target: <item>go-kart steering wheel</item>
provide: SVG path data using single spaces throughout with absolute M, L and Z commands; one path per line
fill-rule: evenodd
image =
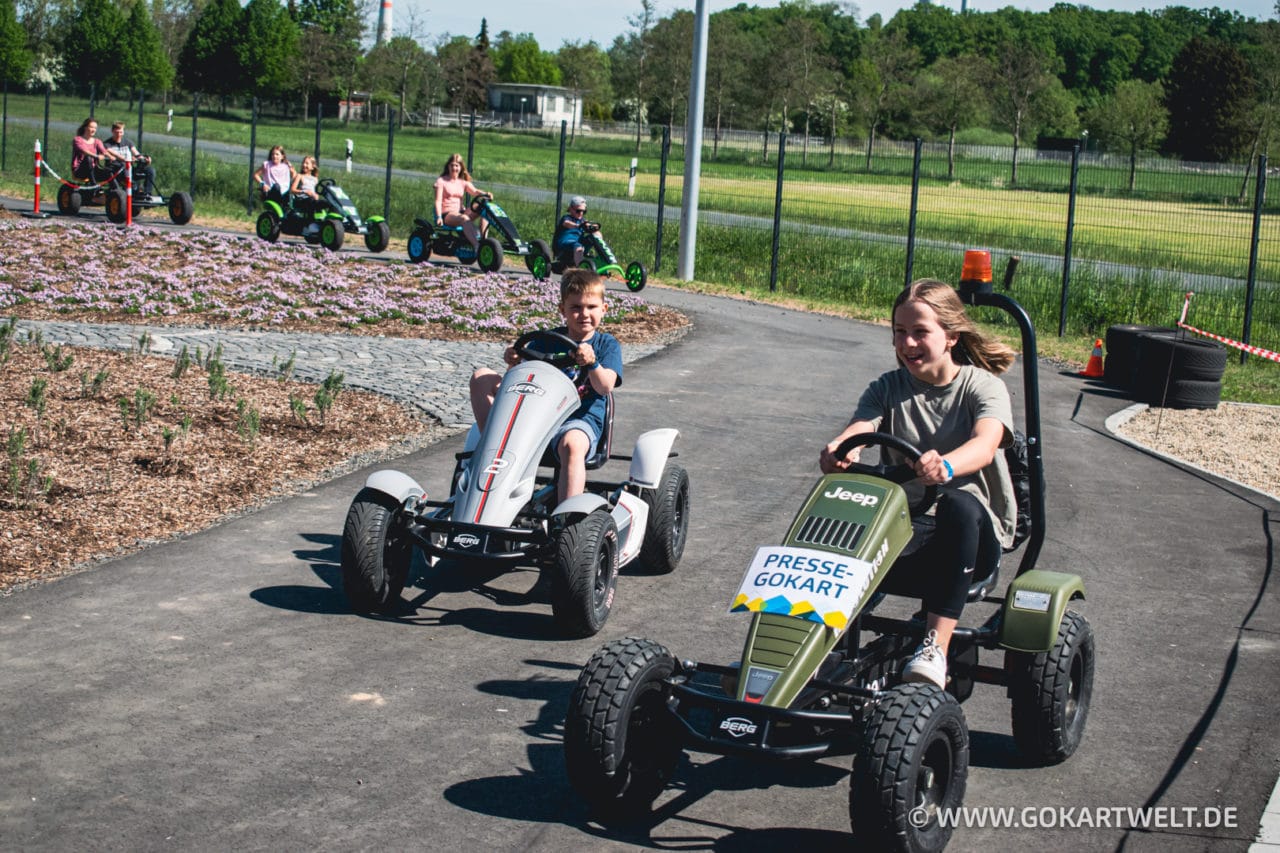
M 480 192 L 473 196 L 468 206 L 474 213 L 479 213 L 484 202 L 493 198 L 492 194 L 487 192 Z
M 838 446 L 833 455 L 838 459 L 843 459 L 853 448 L 861 446 L 878 446 L 892 448 L 907 456 L 911 462 L 918 461 L 923 453 L 910 443 L 892 434 L 879 432 L 871 432 L 850 436 Z M 847 470 L 870 475 L 902 485 L 917 478 L 914 469 L 910 464 L 882 465 L 870 465 L 859 462 L 852 462 Z M 910 516 L 915 517 L 923 515 L 933 506 L 937 497 L 937 484 L 925 485 L 921 499 L 909 507 Z
M 325 191 L 330 187 L 334 185 L 335 181 L 330 178 L 324 178 L 317 181 L 316 190 L 317 194 L 323 193 Z
M 562 369 L 575 364 L 575 356 L 580 344 L 562 333 L 549 330 L 541 330 L 524 333 L 514 342 L 514 348 L 521 359 L 543 361 Z M 555 349 L 552 353 L 529 348 L 529 344 L 541 340 Z M 567 346 L 568 352 L 563 352 Z

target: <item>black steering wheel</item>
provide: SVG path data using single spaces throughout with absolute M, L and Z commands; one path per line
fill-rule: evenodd
M 317 194 L 323 193 L 332 186 L 334 185 L 335 181 L 330 178 L 324 178 L 317 181 L 316 190 Z
M 474 213 L 480 213 L 484 203 L 493 198 L 492 194 L 487 192 L 480 192 L 473 196 L 470 202 L 469 207 Z
M 562 369 L 575 364 L 575 356 L 580 344 L 562 333 L 549 330 L 541 330 L 524 333 L 514 342 L 514 349 L 522 359 L 529 360 L 543 361 Z M 542 342 L 549 345 L 550 352 L 528 348 L 533 342 Z
M 892 434 L 879 432 L 857 434 L 846 439 L 837 447 L 833 455 L 838 459 L 843 459 L 854 448 L 862 446 L 877 446 L 891 448 L 907 456 L 911 462 L 918 461 L 923 453 L 912 444 Z M 902 485 L 916 479 L 914 468 L 910 464 L 882 465 L 870 465 L 859 462 L 852 462 L 848 470 L 884 479 Z M 937 484 L 925 485 L 921 499 L 909 507 L 911 517 L 923 516 L 933 505 L 937 497 Z

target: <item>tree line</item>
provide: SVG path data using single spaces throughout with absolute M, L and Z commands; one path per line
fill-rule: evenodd
M 1011 141 L 1015 148 L 1048 136 L 1130 156 L 1155 151 L 1193 161 L 1239 161 L 1272 148 L 1280 104 L 1280 21 L 1257 21 L 1227 10 L 1178 7 L 1132 13 L 1061 4 L 1042 14 L 1013 9 L 963 14 L 924 0 L 884 21 L 878 15 L 859 23 L 853 4 L 796 0 L 765 9 L 742 3 L 710 16 L 705 113 L 715 146 L 726 128 L 798 133 L 829 146 L 838 138 L 865 139 L 868 167 L 877 136 L 969 142 Z M 391 39 L 372 46 L 369 39 L 379 0 L 211 0 L 0 0 L 0 75 L 24 85 L 66 91 L 142 89 L 168 99 L 196 92 L 226 105 L 251 95 L 306 116 L 317 100 L 361 91 L 404 114 L 435 108 L 487 111 L 487 86 L 500 82 L 558 85 L 576 92 L 588 120 L 635 122 L 638 146 L 644 124 L 682 125 L 687 104 L 694 13 L 684 10 L 659 17 L 655 0 L 636 0 L 628 30 L 605 47 L 594 41 L 566 40 L 554 51 L 544 50 L 530 34 L 501 30 L 493 37 L 484 18 L 475 36 L 434 34 L 412 13 Z

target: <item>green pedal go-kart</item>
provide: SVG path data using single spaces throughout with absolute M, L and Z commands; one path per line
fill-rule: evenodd
M 1000 554 L 976 571 L 969 599 L 995 609 L 980 626 L 958 626 L 949 645 L 947 689 L 902 681 L 901 672 L 925 633 L 922 613 L 906 620 L 875 614 L 881 581 L 913 536 L 913 523 L 934 501 L 938 487 L 930 487 L 911 507 L 901 484 L 915 477 L 910 465 L 854 465 L 847 471 L 821 477 L 778 546 L 758 549 L 730 609 L 751 614 L 740 662 L 725 666 L 681 659 L 653 640 L 629 638 L 608 643 L 591 657 L 577 681 L 565 722 L 565 754 L 569 781 L 602 821 L 633 819 L 647 812 L 673 775 L 682 749 L 729 755 L 791 759 L 853 754 L 848 807 L 853 834 L 871 850 L 942 850 L 955 824 L 942 811 L 962 806 L 969 762 L 969 736 L 961 705 L 978 683 L 1003 685 L 1011 701 L 1012 729 L 1017 748 L 1033 763 L 1057 763 L 1072 755 L 1083 735 L 1091 698 L 1095 654 L 1092 630 L 1084 617 L 1066 607 L 1085 593 L 1080 576 L 1034 568 L 1045 534 L 1035 332 L 1020 305 L 987 286 L 960 291 L 969 304 L 1001 306 L 1018 320 L 1023 333 L 1026 445 L 1026 520 L 1030 528 L 1020 566 L 1002 597 L 995 594 Z M 888 446 L 912 461 L 920 452 L 891 434 L 856 435 L 835 452 L 841 457 L 860 444 Z M 979 663 L 979 652 L 1004 654 L 1000 666 Z
M 463 264 L 477 263 L 483 272 L 497 273 L 502 269 L 505 253 L 524 257 L 526 267 L 537 280 L 549 279 L 552 256 L 547 243 L 539 238 L 527 242 L 522 240 L 514 223 L 504 209 L 487 193 L 481 193 L 472 198 L 470 208 L 488 224 L 487 235 L 479 240 L 477 247 L 472 248 L 460 226 L 436 225 L 420 217 L 415 219 L 415 227 L 410 236 L 407 247 L 410 261 L 414 263 L 428 262 L 432 253 L 445 257 L 453 257 Z
M 630 291 L 637 292 L 643 289 L 647 282 L 647 272 L 643 264 L 638 261 L 633 261 L 623 268 L 618 261 L 612 249 L 604 239 L 598 223 L 588 222 L 584 227 L 580 243 L 583 248 L 583 256 L 579 266 L 591 270 L 604 277 L 620 276 Z M 573 266 L 571 257 L 559 257 L 552 263 L 551 271 L 558 274 Z
M 389 225 L 382 216 L 376 215 L 362 219 L 353 201 L 331 178 L 320 179 L 316 186 L 317 200 L 311 203 L 311 209 L 304 209 L 305 201 L 293 199 L 285 206 L 276 198 L 270 197 L 263 200 L 264 209 L 256 221 L 256 235 L 267 242 L 276 242 L 281 235 L 301 236 L 310 244 L 318 243 L 326 249 L 336 252 L 342 248 L 346 234 L 362 235 L 368 251 L 377 253 L 386 249 L 390 238 Z

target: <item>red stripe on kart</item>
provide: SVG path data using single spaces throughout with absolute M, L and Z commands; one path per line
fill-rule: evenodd
M 524 395 L 520 395 L 506 426 L 501 440 L 499 449 L 495 456 L 495 460 L 502 457 L 517 418 L 524 399 Z M 479 523 L 493 480 L 496 476 L 496 470 L 489 474 L 486 482 L 483 487 L 481 500 L 472 523 Z M 534 374 L 529 374 L 524 381 L 531 381 Z

